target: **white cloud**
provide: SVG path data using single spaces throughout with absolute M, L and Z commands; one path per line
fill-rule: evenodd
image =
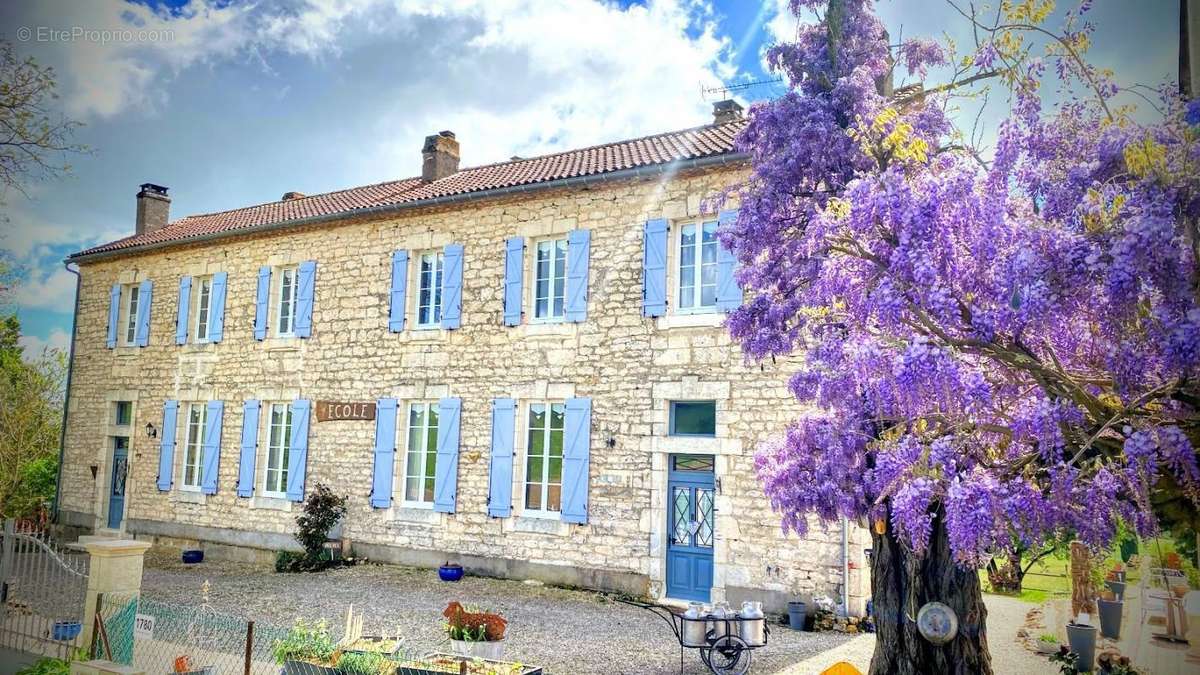
M 18 345 L 23 349 L 23 357 L 28 360 L 35 360 L 40 357 L 49 349 L 65 352 L 69 349 L 70 337 L 68 333 L 60 329 L 53 329 L 47 337 L 31 335 L 22 335 L 18 340 Z
M 77 277 L 64 269 L 60 264 L 52 267 L 48 266 L 33 268 L 20 280 L 15 284 L 11 300 L 16 306 L 28 309 L 40 309 L 58 312 L 72 312 Z

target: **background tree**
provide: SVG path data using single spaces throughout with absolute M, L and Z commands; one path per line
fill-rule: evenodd
M 1140 126 L 1111 101 L 1121 89 L 1084 59 L 1093 32 L 1081 3 L 1057 33 L 1041 26 L 1054 5 L 1046 1 L 1005 2 L 991 21 L 962 11 L 977 38 L 965 57 L 929 41 L 909 40 L 892 47 L 868 0 L 791 0 L 793 12 L 816 12 L 818 22 L 800 26 L 795 42 L 772 48 L 767 58 L 791 83 L 787 95 L 753 107 L 739 145 L 752 156 L 753 174 L 741 191 L 739 221 L 721 235 L 741 261 L 740 279 L 754 297 L 728 320 L 731 332 L 752 358 L 805 350 L 806 362 L 789 383 L 807 411 L 781 437 L 761 448 L 756 463 L 765 491 L 788 529 L 804 533 L 812 517 L 829 522 L 843 516 L 872 526 L 872 589 L 879 633 L 871 673 L 991 673 L 978 570 L 989 558 L 1070 536 L 1098 548 L 1109 544 L 1123 523 L 1144 536 L 1156 532 L 1159 518 L 1195 524 L 1200 478 L 1195 447 L 1200 440 L 1200 369 L 1199 103 L 1182 104 L 1171 87 L 1158 94 L 1161 122 Z M 958 85 L 997 77 L 1011 93 L 1011 109 L 988 161 L 945 114 Z M 957 639 L 937 648 L 919 636 L 914 618 L 931 600 L 949 604 L 960 617 Z M 955 71 L 952 83 L 880 93 L 895 64 L 922 79 L 932 64 Z M 1044 105 L 1040 92 L 1056 81 L 1063 103 Z
M 59 178 L 71 171 L 67 159 L 70 154 L 88 151 L 86 147 L 72 141 L 74 133 L 81 123 L 65 118 L 54 106 L 57 99 L 55 74 L 52 68 L 39 65 L 32 57 L 20 58 L 8 41 L 0 39 L 0 204 L 4 203 L 10 189 L 25 194 L 26 184 L 31 181 Z

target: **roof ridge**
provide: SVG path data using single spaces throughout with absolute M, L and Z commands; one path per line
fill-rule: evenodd
M 511 159 L 459 169 L 458 173 L 529 161 L 542 160 L 558 156 L 584 152 L 596 149 L 640 142 L 660 137 L 671 136 L 708 129 L 714 130 L 723 127 L 745 123 L 747 119 L 743 118 L 719 124 L 706 124 L 680 129 L 644 135 L 639 137 L 623 139 L 576 148 L 516 159 Z M 446 178 L 456 175 L 452 174 Z
M 200 218 L 265 207 L 277 204 L 291 204 L 298 203 L 308 200 L 336 195 L 347 192 L 375 188 L 390 184 L 421 180 L 419 176 L 386 180 L 371 184 L 348 187 L 286 200 L 281 199 L 211 212 L 190 214 L 170 223 L 171 225 L 195 218 Z

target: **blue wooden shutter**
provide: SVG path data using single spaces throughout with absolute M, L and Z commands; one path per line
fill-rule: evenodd
M 118 327 L 120 312 L 120 304 L 122 288 L 121 284 L 113 284 L 110 291 L 110 300 L 109 317 L 107 339 L 107 347 L 110 349 L 115 348 L 117 343 Z
M 441 325 L 443 329 L 456 329 L 460 327 L 461 321 L 461 314 L 463 275 L 463 246 L 458 244 L 446 245 L 444 252 L 444 262 Z
M 524 242 L 524 238 L 519 236 L 507 239 L 505 246 L 505 271 L 503 300 L 504 322 L 505 326 L 518 326 L 521 322 Z
M 298 267 L 297 302 L 295 325 L 295 335 L 300 338 L 306 338 L 311 337 L 313 309 L 315 294 L 315 283 L 316 261 L 304 261 Z
M 717 257 L 717 283 L 716 306 L 718 310 L 727 312 L 736 309 L 742 304 L 743 292 L 735 277 L 735 273 L 737 269 L 737 259 L 731 250 L 719 243 Z M 724 229 L 730 227 L 737 218 L 737 210 L 720 211 L 719 218 L 719 228 Z
M 667 255 L 667 221 L 663 219 L 654 219 L 646 222 L 644 226 L 643 277 L 643 315 L 649 317 L 663 316 L 666 312 L 667 302 L 666 287 L 667 271 L 666 267 Z
M 192 277 L 183 275 L 180 279 L 176 331 L 176 344 L 183 345 L 187 342 L 192 281 Z
M 167 400 L 164 404 L 164 411 L 160 436 L 160 446 L 159 469 L 157 481 L 157 488 L 161 491 L 168 491 L 172 488 L 173 478 L 172 474 L 175 449 L 176 422 L 178 407 L 178 400 Z
M 286 489 L 286 495 L 289 500 L 297 502 L 303 501 L 304 497 L 309 435 L 309 422 L 311 402 L 303 399 L 297 399 L 291 404 L 292 420 L 288 468 L 288 477 Z
M 433 509 L 438 512 L 453 513 L 456 507 L 456 498 L 461 412 L 461 398 L 440 398 L 439 405 L 439 417 L 436 448 L 436 462 Z
M 405 303 L 408 262 L 408 250 L 395 250 L 392 257 L 389 315 L 389 331 L 394 332 L 400 332 L 404 330 L 405 318 Z
M 239 468 L 237 491 L 238 497 L 247 498 L 252 496 L 254 491 L 258 431 L 261 401 L 251 399 L 244 402 L 243 411 L 243 424 L 241 434 Z
M 210 495 L 216 493 L 218 484 L 223 414 L 223 401 L 219 400 L 207 402 L 206 424 L 202 441 L 202 464 L 201 485 L 202 493 Z
M 377 405 L 372 490 L 370 498 L 371 506 L 375 508 L 390 508 L 393 492 L 393 479 L 396 438 L 396 423 L 398 403 L 396 399 L 379 399 Z
M 254 334 L 256 340 L 264 340 L 267 334 L 268 322 L 268 312 L 272 270 L 270 266 L 261 266 L 258 275 L 256 295 Z
M 214 274 L 211 288 L 210 303 L 209 334 L 210 342 L 220 342 L 223 338 L 223 328 L 227 286 L 227 273 L 222 271 Z
M 148 346 L 152 300 L 152 282 L 149 280 L 143 280 L 140 285 L 137 313 L 137 321 L 135 335 L 135 344 L 139 347 L 144 347 Z
M 498 398 L 493 401 L 492 412 L 492 429 L 489 480 L 488 515 L 494 517 L 507 517 L 511 515 L 512 499 L 516 400 L 509 398 Z
M 568 237 L 565 319 L 572 322 L 581 322 L 586 320 L 588 299 L 588 286 L 590 247 L 590 229 L 578 229 L 570 232 Z
M 562 521 L 581 524 L 587 523 L 590 443 L 591 398 L 572 398 L 566 400 L 566 417 L 565 421 L 562 478 Z

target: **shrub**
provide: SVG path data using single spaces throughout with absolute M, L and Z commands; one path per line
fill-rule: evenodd
M 69 675 L 70 671 L 70 666 L 69 662 L 61 659 L 46 657 L 40 659 L 31 665 L 17 672 L 17 675 Z
M 288 571 L 314 571 L 326 568 L 332 559 L 325 547 L 329 533 L 346 513 L 346 497 L 336 495 L 326 485 L 318 483 L 305 500 L 302 513 L 296 517 L 297 529 L 295 537 L 304 549 L 303 559 L 298 562 L 287 561 L 291 567 Z M 281 556 L 277 554 L 276 569 L 279 570 Z

